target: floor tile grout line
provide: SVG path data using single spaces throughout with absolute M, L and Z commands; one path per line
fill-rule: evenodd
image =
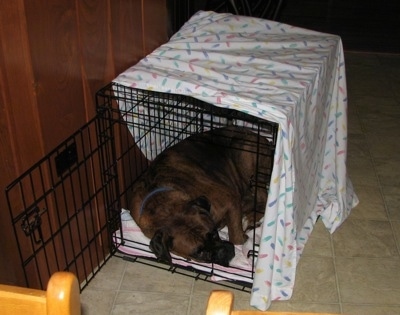
M 389 220 L 391 227 L 395 242 L 399 256 L 400 256 L 400 238 L 399 240 L 396 236 L 395 229 L 393 225 L 393 221 L 395 220 Z
M 356 110 L 358 122 L 360 123 L 362 131 L 362 133 L 365 138 L 366 143 L 368 148 L 369 159 L 371 160 L 374 172 L 374 175 L 378 185 L 379 192 L 383 202 L 387 219 L 390 225 L 391 229 L 392 235 L 394 239 L 398 254 L 400 257 L 400 246 L 395 234 L 395 230 L 393 226 L 391 217 L 388 208 L 386 200 L 384 196 L 382 184 L 376 167 L 376 159 L 372 153 L 370 149 L 370 146 L 368 140 L 368 133 L 365 131 L 364 124 L 360 116 L 359 108 L 357 105 L 355 109 Z M 391 99 L 396 99 L 395 96 L 395 92 L 391 97 L 387 97 Z
M 330 244 L 331 248 L 333 265 L 334 269 L 335 281 L 336 285 L 336 289 L 338 297 L 338 302 L 341 315 L 342 313 L 343 315 L 343 308 L 340 289 L 340 284 L 338 274 L 338 272 L 336 260 L 337 256 L 336 256 L 333 238 L 333 236 L 334 235 L 330 234 Z
M 125 276 L 126 271 L 127 267 L 127 262 L 121 259 L 122 258 L 115 257 L 116 259 L 120 259 L 124 262 L 124 266 L 123 271 L 120 278 L 117 289 L 116 288 L 115 293 L 111 308 L 110 315 L 113 314 L 113 311 L 115 307 L 115 302 L 116 304 L 117 297 L 121 290 L 122 283 Z
M 195 279 L 192 279 L 191 286 L 191 291 L 190 291 L 188 307 L 187 311 L 187 315 L 191 315 L 191 312 L 193 300 L 193 296 L 195 283 Z
M 398 240 L 397 239 L 392 221 L 388 208 L 386 200 L 384 196 L 383 187 L 383 185 L 379 176 L 377 168 L 376 159 L 372 153 L 370 149 L 370 147 L 369 143 L 367 139 L 368 138 L 368 134 L 367 133 L 363 131 L 368 149 L 369 156 L 371 160 L 374 172 L 375 177 L 377 181 L 380 195 L 382 199 L 384 205 L 385 211 L 388 221 L 390 225 L 392 235 L 396 246 L 397 252 L 397 253 L 400 257 L 400 241 Z M 358 107 L 357 110 L 357 115 L 363 129 L 363 124 L 359 116 Z M 391 96 L 395 99 L 395 95 Z

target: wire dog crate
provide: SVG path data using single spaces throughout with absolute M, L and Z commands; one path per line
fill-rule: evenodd
M 191 135 L 233 124 L 249 128 L 260 137 L 268 137 L 272 158 L 277 136 L 277 125 L 241 112 L 214 106 L 191 97 L 134 89 L 111 83 L 99 91 L 96 96 L 98 115 L 82 127 L 13 182 L 6 189 L 6 197 L 27 287 L 45 289 L 48 280 L 55 271 L 70 271 L 77 275 L 82 290 L 113 254 L 128 260 L 138 262 L 207 281 L 221 280 L 220 284 L 233 288 L 250 291 L 257 254 L 257 243 L 253 242 L 248 252 L 251 263 L 250 271 L 234 266 L 220 275 L 217 264 L 206 268 L 201 264 L 179 259 L 172 266 L 158 263 L 145 242 L 129 239 L 123 229 L 125 222 L 121 217 L 121 210 L 128 209 L 132 194 L 132 187 L 159 153 Z M 267 189 L 272 169 L 272 165 L 259 165 L 256 171 L 260 174 L 252 185 L 257 189 Z M 259 143 L 253 143 L 254 153 L 260 152 Z M 140 250 L 140 254 L 132 254 L 128 250 Z
M 232 124 L 249 128 L 260 137 L 266 137 L 269 141 L 271 156 L 271 165 L 259 165 L 257 171 L 260 175 L 254 185 L 258 189 L 268 189 L 272 168 L 274 151 L 278 128 L 277 124 L 235 110 L 218 107 L 187 96 L 136 89 L 120 85 L 115 83 L 111 83 L 99 91 L 96 96 L 98 112 L 100 118 L 99 135 L 101 139 L 112 139 L 115 150 L 112 165 L 102 164 L 103 172 L 111 174 L 117 178 L 113 183 L 115 187 L 108 189 L 116 194 L 107 196 L 107 204 L 111 205 L 109 217 L 115 219 L 122 209 L 128 209 L 132 195 L 132 187 L 137 179 L 144 173 L 151 162 L 159 153 L 191 135 L 201 133 L 216 128 L 224 127 Z M 123 229 L 124 221 L 116 220 L 113 224 L 113 231 L 112 236 L 117 255 L 129 260 L 147 264 L 173 272 L 183 274 L 207 281 L 221 280 L 220 284 L 250 292 L 254 271 L 258 245 L 255 240 L 248 252 L 251 266 L 250 270 L 243 270 L 239 267 L 233 267 L 221 273 L 214 264 L 206 268 L 202 265 L 192 261 L 188 264 L 187 260 L 176 258 L 172 266 L 156 262 L 146 243 L 136 239 L 131 239 Z M 253 143 L 254 153 L 259 154 L 259 143 Z M 242 276 L 236 278 L 237 273 Z M 253 240 L 257 239 L 254 234 Z

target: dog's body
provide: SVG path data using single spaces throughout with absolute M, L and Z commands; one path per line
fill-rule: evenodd
M 212 262 L 227 266 L 234 255 L 234 244 L 243 244 L 246 238 L 242 225 L 242 217 L 254 209 L 254 195 L 255 189 L 250 183 L 256 174 L 257 156 L 255 152 L 258 140 L 256 135 L 246 128 L 230 126 L 189 137 L 160 154 L 151 164 L 145 173 L 134 186 L 132 205 L 132 214 L 144 234 L 151 239 L 150 247 L 158 259 L 171 263 L 170 252 L 186 258 L 204 262 Z M 270 165 L 270 155 L 268 141 L 260 136 L 259 147 L 262 151 L 257 161 L 261 165 Z M 220 240 L 217 230 L 227 224 L 229 235 L 229 242 Z M 265 188 L 263 193 L 257 192 L 257 202 L 265 209 L 267 194 Z

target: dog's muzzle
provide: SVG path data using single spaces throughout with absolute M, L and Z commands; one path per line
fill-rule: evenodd
M 235 255 L 235 251 L 234 246 L 231 242 L 225 241 L 221 241 L 221 243 L 216 246 L 213 251 L 212 256 L 212 262 L 215 263 L 228 267 L 229 266 L 229 262 L 232 260 Z
M 234 246 L 231 242 L 223 240 L 219 240 L 211 244 L 209 243 L 204 247 L 200 249 L 191 256 L 196 260 L 207 263 L 213 263 L 221 265 L 229 268 L 229 263 L 235 255 L 235 250 Z

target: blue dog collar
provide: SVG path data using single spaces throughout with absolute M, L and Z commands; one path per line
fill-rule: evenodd
M 153 190 L 148 194 L 147 195 L 142 202 L 141 205 L 139 212 L 139 216 L 141 216 L 145 205 L 148 200 L 155 195 L 161 192 L 169 191 L 173 189 L 169 187 L 160 187 Z

